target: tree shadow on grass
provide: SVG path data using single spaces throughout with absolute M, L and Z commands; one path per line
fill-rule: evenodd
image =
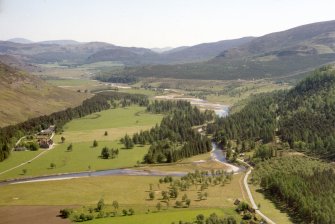
M 280 198 L 273 195 L 268 191 L 266 191 L 262 189 L 258 189 L 255 191 L 264 195 L 265 199 L 269 200 L 275 205 L 276 209 L 280 210 L 283 213 L 287 213 L 289 216 L 290 221 L 293 223 L 305 223 L 303 219 L 301 218 L 297 212 L 287 206 L 284 202 L 280 200 Z

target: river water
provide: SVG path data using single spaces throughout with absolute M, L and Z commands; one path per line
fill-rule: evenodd
M 112 170 L 94 171 L 90 171 L 77 173 L 73 173 L 54 175 L 44 176 L 24 179 L 18 180 L 11 180 L 3 182 L 0 182 L 0 186 L 2 185 L 35 182 L 58 180 L 70 179 L 97 176 L 127 175 L 134 176 L 167 176 L 165 175 L 174 176 L 181 176 L 186 175 L 186 172 L 181 172 L 175 171 L 167 172 L 151 170 L 145 170 L 123 169 L 110 169 Z M 216 114 L 220 117 L 227 116 L 229 111 L 229 106 L 215 103 L 211 103 L 205 100 L 200 99 L 196 98 L 170 98 L 164 95 L 164 99 L 183 100 L 187 100 L 193 105 L 197 106 L 202 109 L 214 110 Z M 216 161 L 224 164 L 228 167 L 228 171 L 240 172 L 240 167 L 227 163 L 224 152 L 214 143 L 212 144 L 211 158 Z M 162 98 L 158 96 L 157 99 Z

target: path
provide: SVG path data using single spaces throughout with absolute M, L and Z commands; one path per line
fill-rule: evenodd
M 52 144 L 49 148 L 44 150 L 36 156 L 33 158 L 16 166 L 8 169 L 4 171 L 0 172 L 0 176 L 1 175 L 15 169 L 27 164 L 30 163 L 41 156 L 48 151 L 52 149 L 55 145 L 56 144 Z M 50 138 L 51 140 L 54 136 L 54 133 L 53 132 Z M 17 142 L 21 141 L 22 138 L 25 138 L 23 137 Z
M 244 185 L 247 192 L 248 196 L 253 208 L 255 209 L 256 213 L 260 215 L 266 222 L 271 224 L 275 224 L 276 223 L 262 213 L 259 209 L 254 200 L 252 194 L 248 185 L 248 178 L 253 169 L 250 165 L 242 160 L 237 160 L 245 164 L 250 168 L 247 172 L 244 178 Z
M 22 139 L 26 138 L 26 136 L 21 137 L 17 142 L 16 141 L 14 148 L 13 146 L 12 150 L 13 152 L 15 148 L 18 144 L 19 146 L 19 142 L 20 143 Z

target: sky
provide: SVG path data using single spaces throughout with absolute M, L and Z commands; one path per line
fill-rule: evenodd
M 270 33 L 284 30 L 305 24 L 335 19 L 335 0 L 0 0 L 0 40 L 5 40 L 16 37 L 20 37 L 35 41 L 63 39 L 71 39 L 83 42 L 96 41 L 106 42 L 122 46 L 131 46 L 152 48 L 157 47 L 169 47 L 188 46 L 206 42 L 212 42 L 222 40 L 239 38 L 245 36 L 260 36 Z

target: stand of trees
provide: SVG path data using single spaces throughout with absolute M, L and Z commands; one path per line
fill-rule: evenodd
M 335 223 L 335 196 L 334 192 L 335 186 L 335 174 L 333 168 L 327 164 L 300 156 L 294 157 L 284 157 L 271 159 L 257 164 L 256 169 L 254 170 L 252 179 L 255 183 L 259 183 L 262 188 L 272 196 L 284 203 L 297 214 L 303 223 L 317 223 L 328 224 Z
M 148 152 L 144 158 L 144 163 L 169 163 L 195 155 L 211 151 L 211 142 L 207 137 L 200 134 L 191 128 L 192 126 L 201 125 L 213 119 L 213 115 L 211 112 L 207 111 L 203 113 L 196 107 L 192 107 L 190 103 L 186 101 L 178 101 L 174 102 L 168 101 L 156 101 L 148 106 L 147 110 L 151 112 L 158 113 L 169 112 L 162 120 L 160 124 L 148 131 L 142 131 L 133 135 L 132 139 L 135 144 L 151 144 Z
M 120 83 L 135 83 L 139 80 L 136 77 L 128 75 L 114 75 L 106 74 L 102 74 L 100 75 L 96 75 L 95 78 L 96 79 L 103 82 Z
M 109 109 L 113 103 L 117 102 L 124 106 L 128 106 L 132 104 L 137 104 L 141 106 L 146 106 L 150 103 L 148 99 L 145 95 L 137 94 L 133 94 L 114 92 L 106 92 L 97 94 L 91 98 L 83 101 L 82 105 L 78 106 L 74 108 L 69 108 L 65 110 L 53 113 L 49 115 L 42 116 L 30 119 L 24 122 L 18 124 L 0 128 L 0 161 L 2 161 L 9 157 L 10 151 L 16 140 L 25 135 L 29 134 L 33 134 L 52 125 L 56 125 L 56 131 L 60 131 L 65 123 L 73 119 L 82 117 L 92 113 L 98 112 L 104 110 Z
M 263 94 L 256 96 L 239 112 L 224 118 L 219 118 L 213 124 L 209 124 L 207 128 L 207 132 L 213 135 L 215 140 L 225 146 L 231 140 L 244 141 L 251 141 L 255 142 L 260 140 L 264 143 L 272 142 L 277 135 L 283 142 L 288 142 L 289 146 L 294 149 L 333 160 L 335 157 L 335 72 L 331 67 L 324 67 L 315 71 L 314 74 L 302 81 L 294 88 L 288 91 L 284 91 L 267 94 Z

